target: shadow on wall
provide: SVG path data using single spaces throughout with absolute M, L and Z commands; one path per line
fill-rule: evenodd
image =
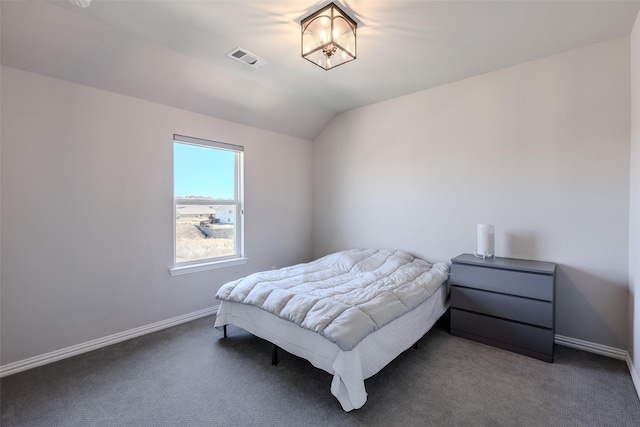
M 556 270 L 556 289 L 555 330 L 556 334 L 609 346 L 619 349 L 628 350 L 627 315 L 629 294 L 628 285 L 624 280 L 614 280 L 586 272 L 567 265 L 558 264 Z
M 596 265 L 592 267 L 578 268 L 558 263 L 553 259 L 548 259 L 539 253 L 540 249 L 535 233 L 511 232 L 507 231 L 497 235 L 496 252 L 504 254 L 500 256 L 551 262 L 556 262 L 555 321 L 555 333 L 561 335 L 624 350 L 629 350 L 630 339 L 628 335 L 628 310 L 634 308 L 629 304 L 630 295 L 627 277 L 613 274 L 606 276 L 606 268 Z M 605 273 L 595 272 L 599 269 Z

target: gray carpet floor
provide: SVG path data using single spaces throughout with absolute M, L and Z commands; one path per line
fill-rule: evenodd
M 331 376 L 301 359 L 281 351 L 279 365 L 271 366 L 271 345 L 238 328 L 229 327 L 229 337 L 222 340 L 222 333 L 213 328 L 214 317 L 208 317 L 3 378 L 0 382 L 2 426 L 307 426 L 640 426 L 640 403 L 625 362 L 557 345 L 554 364 L 547 363 L 449 335 L 445 322 L 440 322 L 418 342 L 418 348 L 406 351 L 366 382 L 368 401 L 361 409 L 346 413 L 330 393 Z

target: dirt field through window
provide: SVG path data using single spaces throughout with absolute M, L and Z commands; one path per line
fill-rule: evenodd
M 234 255 L 234 241 L 233 237 L 235 232 L 233 224 L 201 224 L 201 219 L 193 218 L 195 219 L 179 219 L 176 225 L 176 261 L 177 263 L 222 256 Z

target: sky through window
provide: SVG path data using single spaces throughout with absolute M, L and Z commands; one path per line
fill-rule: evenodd
M 179 198 L 190 196 L 195 196 L 219 199 L 234 199 L 235 156 L 234 152 L 213 148 L 180 143 L 174 143 L 174 197 Z

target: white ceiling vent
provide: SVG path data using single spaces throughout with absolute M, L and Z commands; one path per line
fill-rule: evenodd
M 231 58 L 241 62 L 254 68 L 259 68 L 268 63 L 266 60 L 254 54 L 249 52 L 245 49 L 238 47 L 226 55 Z

